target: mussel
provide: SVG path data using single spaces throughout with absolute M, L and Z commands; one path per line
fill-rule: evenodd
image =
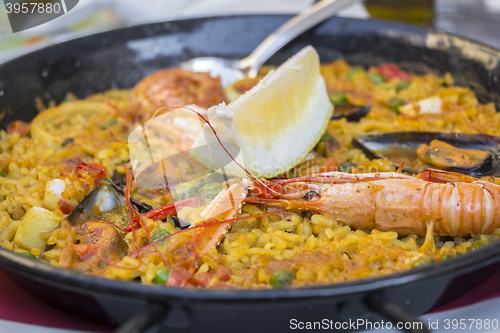
M 500 150 L 500 137 L 480 134 L 423 132 L 397 132 L 379 135 L 367 135 L 353 138 L 352 143 L 355 148 L 359 148 L 370 158 L 387 158 L 392 161 L 397 168 L 404 162 L 403 171 L 415 174 L 429 168 L 458 172 L 478 177 L 490 175 L 496 176 L 500 174 L 499 154 Z
M 128 208 L 125 199 L 123 189 L 116 185 L 101 179 L 99 183 L 84 199 L 66 218 L 73 226 L 81 222 L 93 219 L 101 219 L 112 214 L 124 215 L 128 214 Z M 136 209 L 142 213 L 152 210 L 153 208 L 147 204 L 141 203 L 131 199 L 131 203 L 134 207 Z
M 357 106 L 349 104 L 334 104 L 334 113 L 330 120 L 336 120 L 341 118 L 345 118 L 348 122 L 358 122 L 362 118 L 367 115 L 370 111 L 370 106 Z

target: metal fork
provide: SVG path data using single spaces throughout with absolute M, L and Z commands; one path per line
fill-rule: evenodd
M 223 86 L 233 83 L 246 77 L 255 78 L 261 66 L 275 53 L 290 41 L 305 31 L 335 14 L 341 9 L 361 0 L 323 0 L 318 2 L 303 12 L 286 22 L 270 35 L 248 56 L 240 60 L 234 60 L 215 57 L 198 57 L 181 63 L 181 68 L 195 72 L 207 72 L 213 77 L 220 77 Z

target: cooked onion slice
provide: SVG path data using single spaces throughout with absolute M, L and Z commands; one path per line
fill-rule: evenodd
M 33 121 L 31 125 L 31 134 L 33 139 L 38 139 L 53 143 L 60 144 L 67 138 L 73 138 L 92 134 L 96 130 L 103 130 L 104 126 L 112 119 L 117 119 L 118 115 L 112 107 L 105 103 L 90 101 L 71 101 L 49 109 L 39 114 Z

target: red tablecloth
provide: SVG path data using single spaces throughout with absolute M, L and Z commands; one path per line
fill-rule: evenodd
M 100 325 L 54 307 L 33 296 L 12 281 L 10 277 L 0 268 L 0 319 L 35 325 L 39 325 L 51 327 L 100 332 L 110 332 L 114 329 Z
M 25 323 L 30 324 L 61 328 L 102 332 L 112 332 L 111 328 L 94 323 L 64 311 L 51 306 L 33 296 L 21 288 L 15 283 L 0 269 L 0 319 Z M 469 290 L 453 300 L 434 309 L 433 312 L 449 310 L 454 308 L 461 307 L 491 298 L 500 297 L 500 270 L 477 287 Z

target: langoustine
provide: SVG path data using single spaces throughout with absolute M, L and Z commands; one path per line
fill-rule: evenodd
M 488 234 L 500 227 L 500 186 L 493 183 L 456 173 L 434 170 L 430 170 L 419 174 L 415 177 L 393 172 L 354 174 L 335 172 L 318 174 L 312 177 L 289 179 L 266 182 L 267 188 L 263 189 L 262 184 L 244 179 L 239 182 L 235 182 L 218 196 L 207 209 L 206 217 L 221 216 L 232 218 L 237 215 L 242 202 L 265 204 L 272 207 L 314 211 L 354 228 L 364 230 L 395 231 L 402 236 L 412 234 L 422 236 L 426 235 L 428 225 L 434 225 L 433 234 L 437 236 L 462 236 Z M 230 221 L 196 230 L 195 252 L 200 256 L 207 252 L 210 247 L 216 246 L 230 227 Z M 207 219 L 205 223 L 212 221 Z
M 336 172 L 319 174 L 309 178 L 273 182 L 274 188 L 278 186 L 282 187 L 285 199 L 276 198 L 266 199 L 250 196 L 247 201 L 257 203 L 263 203 L 288 209 L 312 210 L 337 220 L 355 229 L 387 231 L 395 231 L 402 235 L 414 234 L 425 236 L 428 223 L 434 222 L 434 236 L 460 236 L 484 234 L 490 233 L 500 226 L 500 185 L 459 174 L 441 171 L 429 170 L 414 177 L 396 173 L 383 173 L 351 174 Z M 315 195 L 308 194 L 303 200 L 303 195 L 311 190 Z M 255 190 L 250 187 L 250 194 L 260 192 Z
M 266 215 L 284 214 L 282 209 L 315 211 L 323 215 L 330 217 L 355 229 L 387 231 L 396 231 L 400 235 L 414 234 L 426 235 L 428 225 L 434 225 L 433 234 L 439 236 L 454 236 L 487 234 L 500 227 L 500 215 L 497 208 L 500 201 L 500 186 L 465 175 L 439 171 L 428 171 L 413 177 L 398 173 L 349 174 L 338 172 L 324 173 L 304 178 L 277 180 L 264 183 L 268 186 L 262 192 L 262 184 L 248 179 L 229 181 L 226 187 L 206 208 L 202 214 L 203 220 L 189 229 L 179 231 L 175 241 L 161 245 L 162 239 L 148 245 L 137 251 L 145 254 L 147 247 L 152 252 L 156 243 L 164 251 L 171 253 L 177 258 L 175 263 L 170 262 L 173 278 L 167 285 L 182 286 L 193 276 L 200 264 L 200 259 L 217 245 L 228 230 L 234 220 L 246 219 L 250 217 L 237 217 L 243 203 L 262 203 L 279 209 L 281 213 L 271 208 Z

